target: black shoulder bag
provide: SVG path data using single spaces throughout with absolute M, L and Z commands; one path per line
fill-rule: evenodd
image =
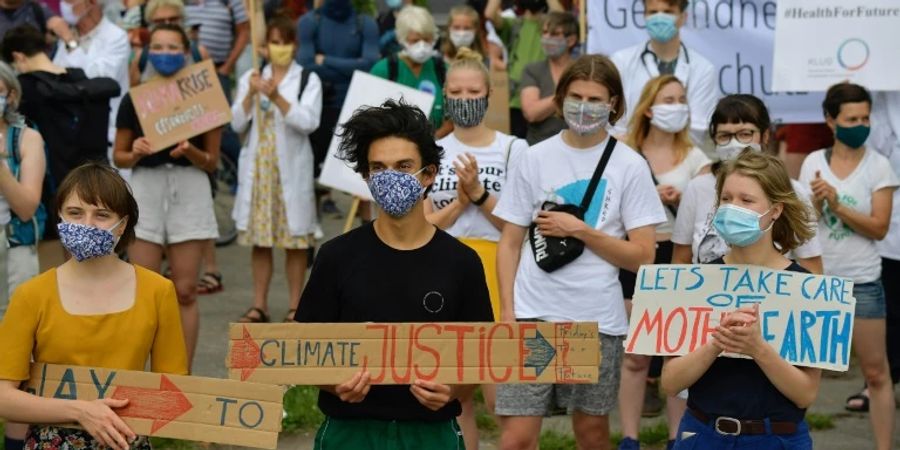
M 543 236 L 538 229 L 536 224 L 532 223 L 529 229 L 529 238 L 536 263 L 542 269 L 547 272 L 552 272 L 575 260 L 583 253 L 584 243 L 579 239 L 572 237 L 563 238 Z M 580 205 L 564 204 L 558 204 L 551 202 L 545 202 L 542 206 L 542 210 L 568 213 L 582 220 L 591 202 L 604 171 L 617 142 L 615 138 L 610 136 L 602 156 L 594 172 Z

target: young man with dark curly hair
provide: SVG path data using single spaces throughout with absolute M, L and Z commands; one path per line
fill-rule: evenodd
M 424 113 L 416 107 L 390 100 L 382 105 L 358 110 L 342 127 L 340 153 L 367 181 L 379 213 L 376 220 L 328 242 L 320 249 L 295 317 L 297 322 L 418 322 L 493 321 L 488 291 L 480 259 L 474 251 L 426 221 L 422 199 L 433 183 L 444 151 L 434 142 L 432 126 Z M 457 399 L 475 388 L 469 385 L 447 385 L 416 379 L 411 385 L 371 386 L 371 373 L 364 370 L 340 384 L 320 387 L 318 405 L 327 416 L 316 437 L 315 448 L 366 450 L 378 448 L 407 449 L 455 449 L 464 447 L 462 435 L 456 421 L 461 409 Z

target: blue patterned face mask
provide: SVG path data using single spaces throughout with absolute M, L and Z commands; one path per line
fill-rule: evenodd
M 103 229 L 87 225 L 65 222 L 61 222 L 57 225 L 60 241 L 64 248 L 79 262 L 112 254 L 119 239 L 112 232 L 121 225 L 125 218 L 123 218 L 109 229 Z
M 404 217 L 410 211 L 423 195 L 425 189 L 415 176 L 425 169 L 424 167 L 413 174 L 392 170 L 385 170 L 369 175 L 368 186 L 376 204 L 389 215 L 396 218 Z

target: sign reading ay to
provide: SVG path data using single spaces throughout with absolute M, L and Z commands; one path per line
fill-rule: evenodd
M 371 373 L 373 384 L 409 384 L 418 379 L 450 384 L 513 383 L 594 383 L 598 381 L 600 354 L 597 323 L 593 322 L 572 323 L 520 322 L 516 323 L 393 323 L 231 324 L 228 363 L 230 378 L 277 384 L 335 384 L 346 380 L 365 368 Z
M 128 405 L 116 411 L 126 424 L 138 435 L 164 437 L 272 449 L 276 449 L 279 430 L 281 430 L 283 389 L 278 386 L 196 377 L 180 376 L 146 372 L 40 364 L 32 364 L 31 376 L 26 389 L 33 394 L 48 398 L 90 400 L 107 398 L 129 399 Z
M 768 269 L 754 266 L 719 265 L 646 265 L 641 267 L 637 277 L 628 337 L 625 346 L 628 353 L 648 355 L 682 355 L 695 350 L 709 341 L 722 316 L 739 308 L 759 304 L 760 329 L 764 339 L 787 361 L 795 365 L 842 371 L 848 369 L 855 303 L 852 293 L 853 282 L 842 278 Z
M 141 126 L 154 151 L 158 151 L 228 123 L 231 121 L 231 111 L 211 60 L 207 60 L 184 68 L 171 77 L 165 78 L 156 78 L 134 87 L 129 91 Z

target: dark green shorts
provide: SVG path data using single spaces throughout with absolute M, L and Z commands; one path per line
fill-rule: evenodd
M 461 450 L 465 448 L 462 433 L 456 421 L 452 420 L 436 422 L 392 421 L 358 419 L 348 420 L 327 417 L 316 434 L 314 450 Z

